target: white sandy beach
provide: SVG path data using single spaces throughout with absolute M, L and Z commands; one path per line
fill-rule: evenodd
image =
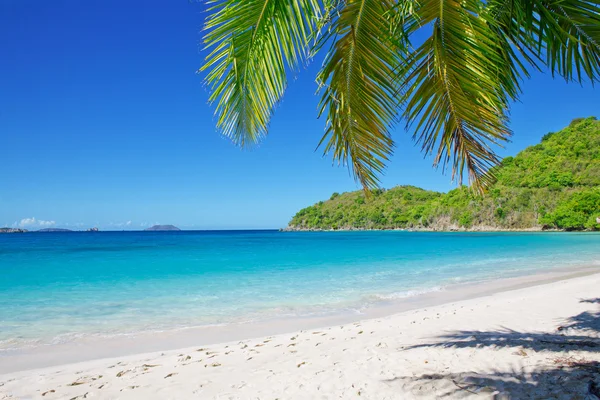
M 492 294 L 343 325 L 219 344 L 90 361 L 0 375 L 0 399 L 190 399 L 331 399 L 335 398 L 398 399 L 470 398 L 477 399 L 594 399 L 600 396 L 600 274 L 592 274 Z M 0 363 L 10 362 L 8 358 L 0 359 Z

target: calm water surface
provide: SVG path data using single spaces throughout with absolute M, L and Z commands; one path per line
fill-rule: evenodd
M 308 316 L 349 310 L 357 312 L 380 301 L 411 296 L 428 291 L 441 290 L 448 285 L 521 275 L 555 267 L 590 265 L 600 265 L 600 234 L 588 233 L 454 233 L 360 232 L 286 233 L 274 231 L 222 231 L 218 232 L 129 232 L 0 234 L 0 350 L 68 341 L 83 335 L 107 336 L 186 327 L 251 321 L 283 316 Z

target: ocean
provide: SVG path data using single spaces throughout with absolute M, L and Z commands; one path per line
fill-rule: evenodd
M 447 289 L 451 285 L 524 275 L 559 267 L 600 265 L 600 233 L 444 233 L 385 231 L 351 232 L 208 231 L 183 231 L 179 232 L 97 232 L 0 234 L 0 351 L 63 343 L 90 336 L 105 337 L 192 327 L 267 320 L 271 318 L 317 316 L 341 312 L 361 313 L 379 303 Z

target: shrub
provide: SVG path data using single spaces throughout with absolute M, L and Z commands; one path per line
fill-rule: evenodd
M 579 192 L 572 195 L 564 201 L 558 204 L 555 210 L 551 213 L 546 214 L 541 220 L 543 224 L 561 229 L 571 230 L 592 229 L 598 229 L 600 225 L 596 223 L 596 218 L 600 216 L 600 190 L 586 190 L 588 191 Z
M 543 142 L 547 140 L 555 134 L 555 132 L 549 132 L 543 136 L 541 140 Z
M 587 118 L 576 118 L 572 120 L 569 125 L 569 128 L 573 127 L 577 125 L 581 122 L 585 120 Z
M 467 228 L 471 227 L 473 222 L 473 218 L 471 214 L 468 212 L 464 212 L 460 217 L 458 221 L 459 225 L 463 227 Z

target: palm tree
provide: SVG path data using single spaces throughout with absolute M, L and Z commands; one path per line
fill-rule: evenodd
M 349 166 L 355 178 L 366 189 L 374 188 L 394 146 L 389 130 L 400 121 L 415 128 L 415 139 L 426 154 L 435 154 L 433 165 L 452 168 L 452 176 L 460 182 L 465 170 L 473 187 L 481 191 L 494 180 L 494 167 L 500 161 L 491 147 L 507 140 L 511 134 L 508 124 L 509 105 L 521 94 L 520 82 L 533 70 L 545 69 L 569 81 L 595 83 L 600 77 L 600 0 L 212 0 L 205 27 L 205 45 L 211 50 L 201 71 L 207 71 L 205 80 L 211 90 L 210 101 L 215 103 L 219 130 L 237 144 L 247 146 L 257 142 L 266 135 L 273 110 L 284 94 L 288 74 L 295 72 L 321 49 L 328 50 L 317 78 L 321 95 L 319 115 L 326 114 L 326 130 L 320 144 L 338 162 Z

